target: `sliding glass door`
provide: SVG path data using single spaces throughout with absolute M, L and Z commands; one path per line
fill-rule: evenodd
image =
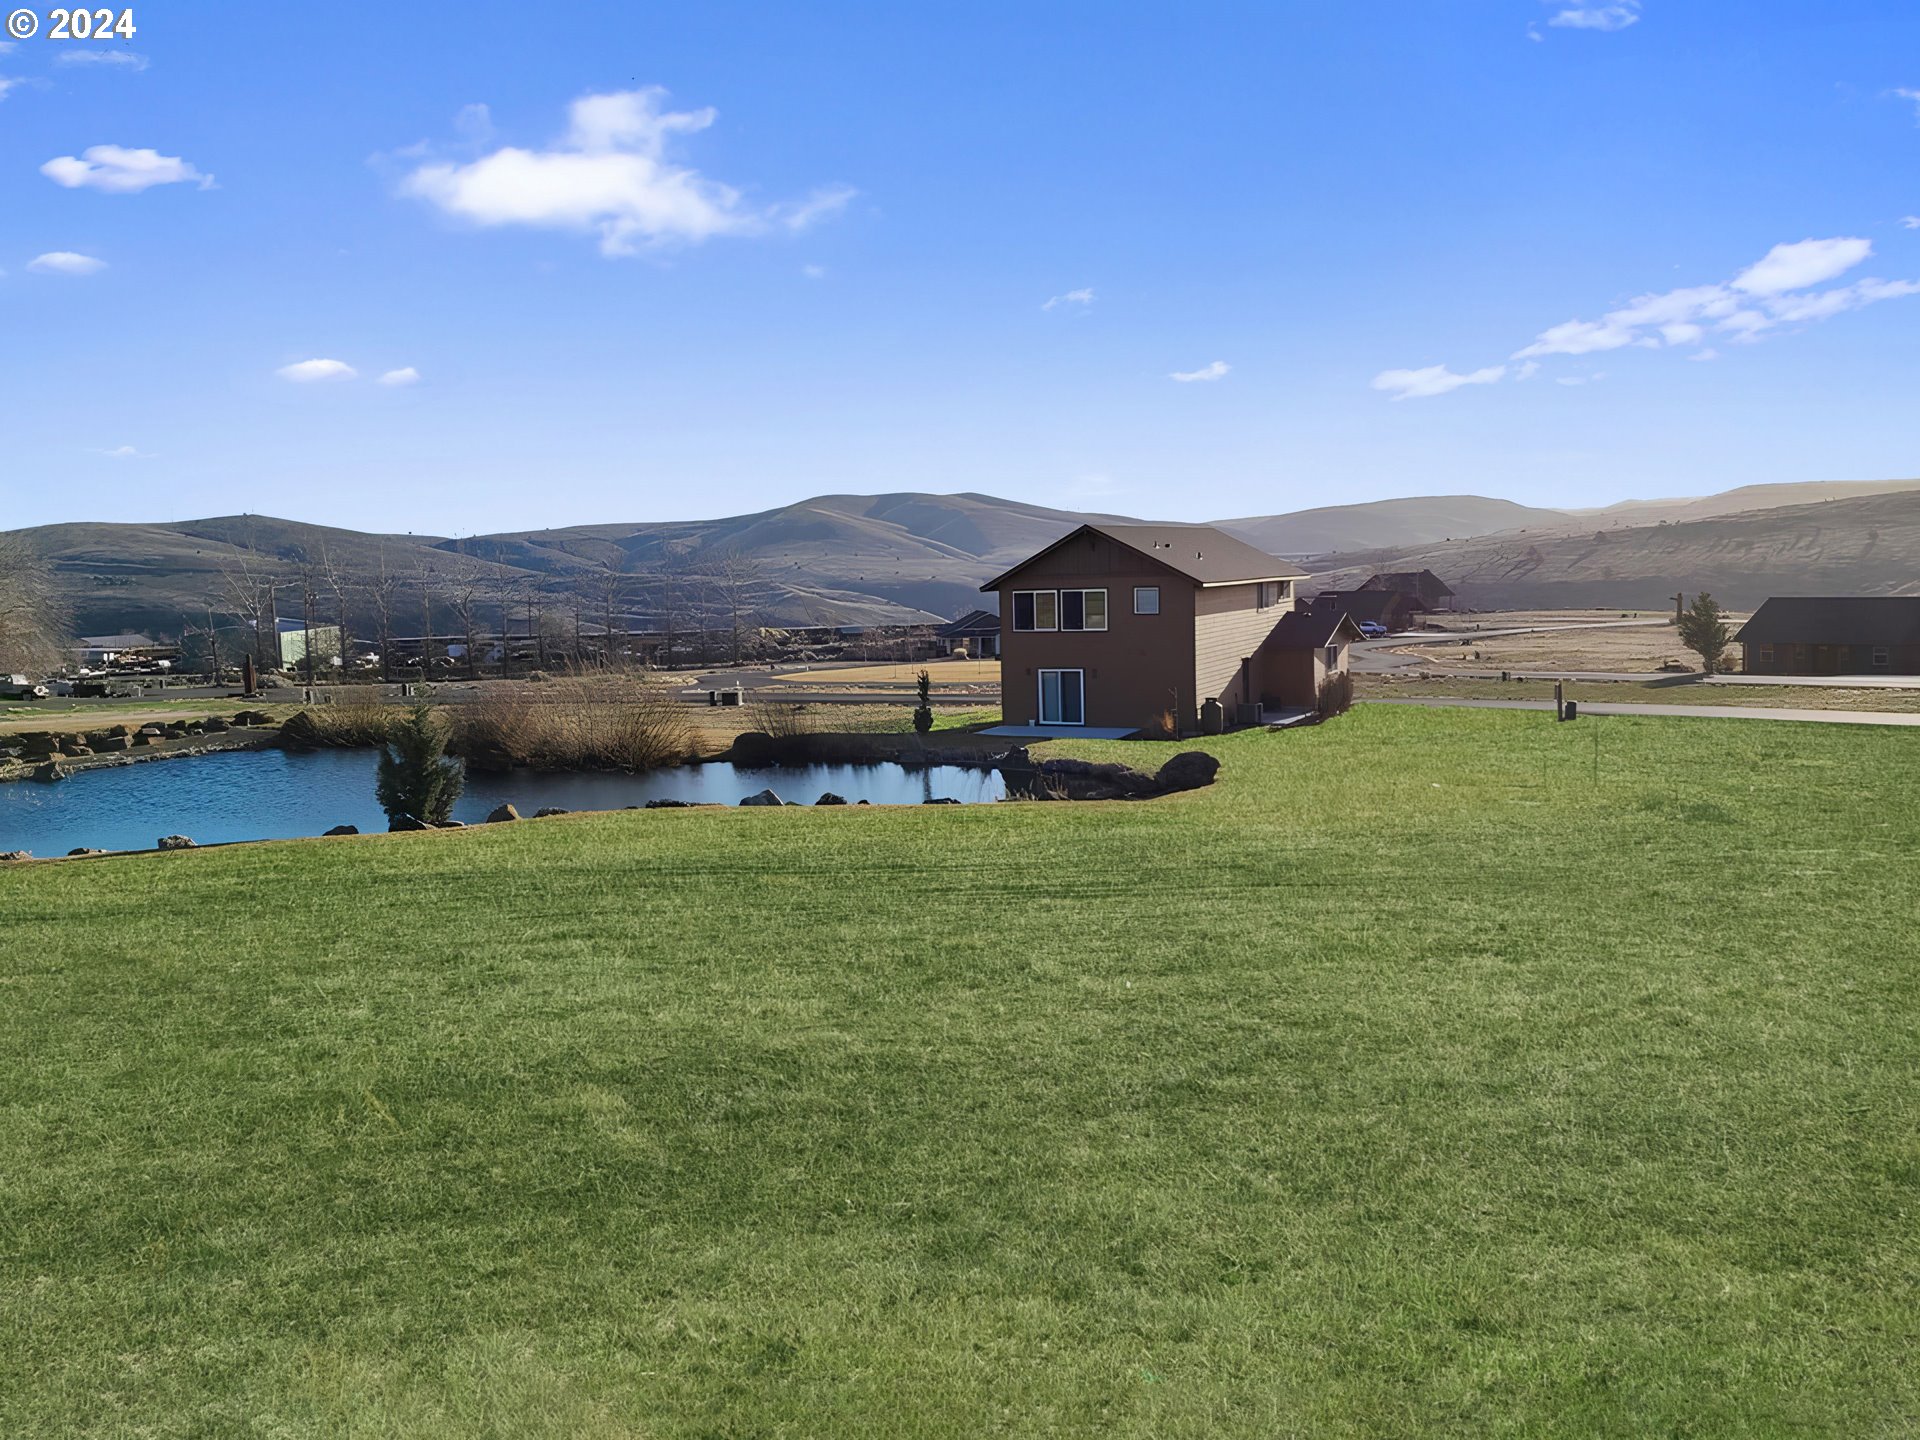
M 1077 669 L 1044 669 L 1039 672 L 1039 717 L 1042 724 L 1065 725 L 1084 725 L 1084 671 Z

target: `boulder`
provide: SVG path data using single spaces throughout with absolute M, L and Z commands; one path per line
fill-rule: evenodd
M 92 750 L 86 745 L 73 740 L 69 740 L 61 745 L 60 753 L 69 758 L 81 758 L 93 754 Z
M 216 717 L 209 717 L 202 722 L 204 730 L 209 733 L 224 733 L 229 731 L 232 727 L 226 720 Z
M 333 827 L 323 833 L 327 836 L 358 835 L 360 832 L 356 826 L 348 824 Z
M 159 724 L 150 724 L 140 728 L 137 732 L 138 735 L 154 739 L 164 738 L 165 730 Z
M 235 726 L 248 727 L 271 724 L 271 717 L 267 712 L 255 710 L 244 710 L 234 714 L 232 722 Z
M 411 816 L 401 816 L 390 819 L 389 828 L 389 833 L 423 831 L 429 828 L 425 823 Z
M 180 835 L 168 835 L 160 838 L 157 843 L 157 849 L 161 851 L 173 851 L 194 848 L 198 848 L 196 844 L 191 838 Z
M 78 857 L 97 856 L 108 853 L 101 849 L 85 847 L 77 847 L 66 852 L 68 857 Z
M 34 781 L 44 783 L 54 783 L 65 779 L 68 772 L 55 761 L 50 761 L 35 767 L 31 777 Z
M 756 794 L 741 799 L 738 803 L 741 807 L 754 806 L 783 806 L 785 802 L 772 790 L 768 788 Z
M 142 747 L 147 747 L 159 742 L 163 737 L 156 734 L 149 734 L 144 731 L 132 737 L 130 742 L 133 746 Z
M 1155 777 L 1160 789 L 1170 792 L 1183 791 L 1205 787 L 1213 782 L 1220 768 L 1220 762 L 1213 756 L 1203 751 L 1189 751 L 1175 755 L 1162 766 Z
M 818 806 L 843 806 L 848 803 L 843 797 L 833 792 L 824 792 L 815 803 Z
M 858 806 L 867 806 L 871 803 L 869 800 L 862 798 L 854 803 Z
M 543 818 L 566 815 L 572 812 L 567 807 L 547 806 L 536 810 L 534 818 Z
M 63 737 L 50 732 L 22 732 L 14 738 L 28 757 L 50 755 L 58 751 Z
M 124 735 L 114 735 L 103 739 L 96 744 L 95 749 L 106 752 L 116 752 L 130 749 L 133 743 L 131 739 Z
M 10 863 L 26 861 L 32 859 L 31 853 L 23 850 L 0 852 L 0 863 Z
M 945 797 L 935 797 L 922 802 L 927 805 L 957 805 L 962 803 L 955 798 Z
M 505 803 L 492 810 L 486 817 L 486 823 L 499 823 L 520 820 L 520 815 L 516 808 L 510 803 Z

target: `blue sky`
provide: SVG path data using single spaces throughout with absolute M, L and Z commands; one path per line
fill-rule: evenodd
M 366 528 L 444 532 L 739 513 L 829 491 L 976 490 L 1049 504 L 1197 520 L 1415 493 L 1473 492 L 1569 506 L 1770 481 L 1912 476 L 1920 467 L 1920 9 L 1907 0 L 1480 0 L 1236 5 L 248 4 L 135 5 L 133 40 L 57 42 L 42 32 L 0 54 L 0 526 L 261 511 Z

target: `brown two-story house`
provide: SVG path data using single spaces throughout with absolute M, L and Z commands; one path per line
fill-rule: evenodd
M 1065 725 L 1160 731 L 1169 721 L 1180 734 L 1199 730 L 1207 701 L 1217 701 L 1226 723 L 1234 723 L 1244 705 L 1314 705 L 1312 687 L 1346 665 L 1346 644 L 1358 633 L 1349 625 L 1315 637 L 1280 622 L 1294 612 L 1301 571 L 1210 526 L 1086 524 L 982 587 L 1000 595 L 1003 716 L 1010 725 Z M 1295 652 L 1319 640 L 1304 669 Z

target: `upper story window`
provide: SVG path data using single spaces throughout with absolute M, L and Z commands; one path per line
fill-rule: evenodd
M 1287 597 L 1288 582 L 1260 582 L 1257 586 L 1257 595 L 1256 600 L 1257 608 L 1263 610 L 1271 608 L 1280 603 Z
M 1160 588 L 1156 586 L 1138 586 L 1133 588 L 1133 613 L 1137 615 L 1158 615 L 1160 611 Z
M 1018 631 L 1103 631 L 1108 628 L 1107 593 L 1104 589 L 1070 589 L 1058 591 L 1014 591 L 1013 596 L 1013 630 Z
M 1059 592 L 1060 630 L 1068 631 L 1103 631 L 1107 629 L 1107 592 L 1103 589 L 1063 590 Z
M 1013 595 L 1013 630 L 1018 631 L 1053 631 L 1059 629 L 1056 591 L 1044 591 L 1016 591 Z

